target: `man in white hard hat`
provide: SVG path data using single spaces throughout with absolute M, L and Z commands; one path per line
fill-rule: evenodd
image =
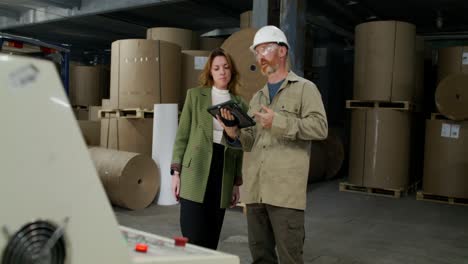
M 243 149 L 252 152 L 244 164 L 244 195 L 241 199 L 247 206 L 249 245 L 254 263 L 277 263 L 279 258 L 281 264 L 303 263 L 303 245 L 305 237 L 304 224 L 304 211 L 306 207 L 306 194 L 311 145 L 311 140 L 322 140 L 327 137 L 328 129 L 326 115 L 320 94 L 315 84 L 298 76 L 287 68 L 289 44 L 284 34 L 278 27 L 266 26 L 259 29 L 250 48 L 254 54 L 263 74 L 268 77 L 268 83 L 254 95 L 250 102 L 249 115 L 254 116 L 257 122 L 256 126 L 239 130 L 237 127 L 225 127 L 225 131 L 230 139 L 228 142 L 240 141 Z M 222 110 L 222 116 L 227 119 L 234 119 L 227 110 Z M 278 253 L 277 257 L 275 250 L 275 245 Z

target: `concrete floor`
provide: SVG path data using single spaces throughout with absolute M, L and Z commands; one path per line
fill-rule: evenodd
M 416 264 L 445 263 L 449 264 L 468 263 L 468 207 L 441 204 L 415 200 L 415 194 L 399 199 L 371 196 L 338 191 L 338 180 L 311 185 L 308 192 L 308 207 L 306 211 L 306 239 L 304 249 L 304 263 L 322 264 L 381 263 L 385 264 L 396 263 L 412 263 Z M 163 206 L 153 205 L 146 209 L 139 211 L 130 211 L 114 208 L 120 224 L 152 233 L 169 237 L 180 235 L 178 206 Z M 248 247 L 246 218 L 240 209 L 231 209 L 227 211 L 220 240 L 219 250 L 240 256 L 241 263 L 250 263 L 251 259 Z

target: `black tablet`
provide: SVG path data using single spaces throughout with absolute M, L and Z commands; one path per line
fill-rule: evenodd
M 230 111 L 234 116 L 237 122 L 239 128 L 244 128 L 256 125 L 255 121 L 244 112 L 238 104 L 232 100 L 229 100 L 229 101 L 209 107 L 207 110 L 215 119 L 217 114 L 218 115 L 222 118 L 220 113 L 220 109 L 223 108 L 230 110 Z

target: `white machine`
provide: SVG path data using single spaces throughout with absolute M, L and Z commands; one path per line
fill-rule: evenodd
M 239 264 L 239 257 L 187 244 L 176 245 L 174 240 L 143 232 L 118 225 L 79 130 L 56 70 L 51 62 L 5 55 L 0 55 L 0 108 L 2 113 L 0 119 L 0 170 L 1 174 L 0 191 L 0 207 L 3 213 L 0 217 L 0 264 L 113 264 L 150 263 Z

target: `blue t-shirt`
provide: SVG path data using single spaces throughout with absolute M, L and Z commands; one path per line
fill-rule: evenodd
M 268 88 L 269 92 L 270 103 L 272 102 L 274 97 L 277 93 L 285 79 L 282 80 L 276 83 L 267 83 Z

